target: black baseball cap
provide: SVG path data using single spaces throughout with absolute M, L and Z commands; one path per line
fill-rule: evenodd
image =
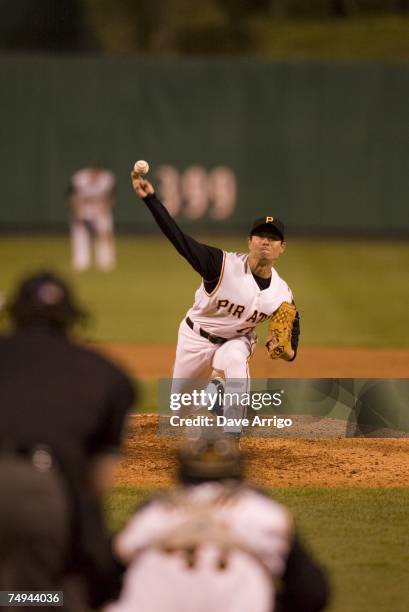
M 61 328 L 66 328 L 77 322 L 83 322 L 88 314 L 78 305 L 68 284 L 58 275 L 50 271 L 40 271 L 24 278 L 18 287 L 8 307 L 9 313 L 14 321 L 20 326 L 37 322 L 49 323 Z
M 251 236 L 260 232 L 268 232 L 274 235 L 278 234 L 284 241 L 284 225 L 282 221 L 276 217 L 270 216 L 266 216 L 255 220 L 251 226 L 250 235 Z

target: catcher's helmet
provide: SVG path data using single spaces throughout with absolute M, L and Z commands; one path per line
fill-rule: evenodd
M 50 324 L 61 329 L 65 329 L 77 322 L 85 320 L 87 314 L 76 303 L 68 284 L 54 273 L 49 271 L 44 271 L 25 277 L 17 289 L 8 306 L 8 311 L 12 319 L 19 328 L 34 323 L 41 323 Z
M 243 476 L 243 456 L 236 441 L 225 437 L 219 437 L 221 438 L 211 439 L 202 438 L 198 440 L 187 443 L 180 449 L 178 454 L 179 464 L 179 479 L 183 482 L 198 482 L 211 480 L 234 479 L 241 479 Z

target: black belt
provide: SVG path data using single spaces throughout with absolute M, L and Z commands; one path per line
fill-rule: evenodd
M 199 334 L 203 337 L 209 341 L 214 344 L 224 344 L 229 339 L 218 336 L 215 335 L 207 332 L 201 328 L 199 328 Z M 194 331 L 194 325 L 192 321 L 189 317 L 186 317 L 185 321 L 190 328 Z

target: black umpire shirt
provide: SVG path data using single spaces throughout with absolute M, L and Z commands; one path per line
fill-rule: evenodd
M 92 458 L 102 453 L 118 453 L 126 414 L 132 404 L 134 395 L 131 382 L 122 371 L 95 352 L 72 343 L 62 334 L 47 326 L 33 326 L 18 331 L 11 335 L 0 337 L 0 446 L 11 445 L 26 446 L 40 444 L 48 445 L 72 476 L 81 480 L 85 477 L 88 463 Z
M 50 326 L 35 325 L 19 330 L 8 336 L 0 336 L 0 449 L 25 451 L 38 445 L 46 445 L 60 464 L 64 475 L 69 483 L 76 508 L 74 523 L 74 538 L 76 542 L 73 553 L 76 565 L 84 547 L 89 558 L 101 556 L 109 550 L 105 546 L 99 499 L 93 496 L 87 480 L 90 461 L 102 454 L 118 453 L 121 441 L 126 415 L 133 402 L 134 392 L 130 380 L 121 370 L 95 352 L 74 344 L 61 333 Z

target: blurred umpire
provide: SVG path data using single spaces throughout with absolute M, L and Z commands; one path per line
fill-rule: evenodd
M 212 440 L 204 439 L 188 443 L 179 454 L 179 486 L 164 494 L 154 497 L 135 514 L 116 541 L 117 552 L 128 566 L 120 600 L 108 607 L 106 612 L 209 612 L 315 612 L 324 609 L 328 596 L 328 588 L 325 575 L 303 546 L 294 528 L 292 518 L 287 509 L 260 491 L 251 487 L 243 481 L 243 462 L 241 452 L 231 439 L 221 438 Z
M 120 587 L 120 566 L 115 559 L 102 521 L 102 497 L 112 483 L 126 416 L 134 398 L 131 382 L 121 370 L 94 352 L 75 344 L 69 337 L 73 325 L 84 319 L 85 314 L 77 304 L 68 285 L 53 272 L 40 272 L 24 279 L 6 308 L 15 328 L 12 333 L 0 338 L 0 590 L 65 590 L 65 610 L 79 612 L 86 607 L 99 605 L 113 597 Z

